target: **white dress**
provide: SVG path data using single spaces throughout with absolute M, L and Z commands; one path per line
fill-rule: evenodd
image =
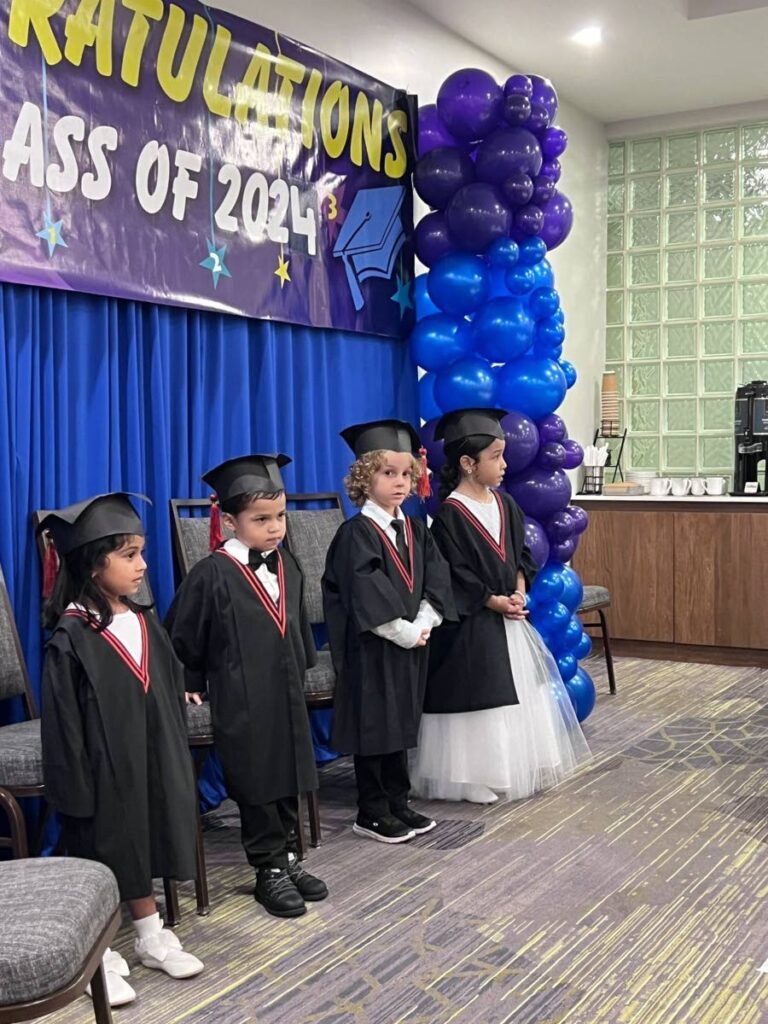
M 529 622 L 504 619 L 509 659 L 519 704 L 469 712 L 422 715 L 418 744 L 410 769 L 413 794 L 427 799 L 464 800 L 488 804 L 500 796 L 514 801 L 555 785 L 592 756 L 553 657 Z M 454 491 L 451 497 L 464 503 L 498 543 L 501 527 L 499 508 L 495 501 L 483 503 Z

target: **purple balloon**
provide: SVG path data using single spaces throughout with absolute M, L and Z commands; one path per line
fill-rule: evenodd
M 550 80 L 546 78 L 536 75 L 531 75 L 532 91 L 531 97 L 532 105 L 535 104 L 542 106 L 545 110 L 548 118 L 548 122 L 552 123 L 556 115 L 558 108 L 558 99 L 556 91 Z
M 533 187 L 532 199 L 538 206 L 552 199 L 556 191 L 556 183 L 540 173 L 533 181 L 534 189 Z
M 565 562 L 570 561 L 574 554 L 578 543 L 578 537 L 574 536 L 564 541 L 555 543 L 550 546 L 550 557 L 554 560 Z
M 442 442 L 435 440 L 434 435 L 435 429 L 439 421 L 439 417 L 435 417 L 426 422 L 419 430 L 420 441 L 426 450 L 428 465 L 436 475 L 442 467 L 445 461 L 444 451 Z
M 537 235 L 543 226 L 544 220 L 544 216 L 541 209 L 533 203 L 529 203 L 514 212 L 514 224 L 516 228 L 526 235 L 531 236 Z
M 418 111 L 418 155 L 422 157 L 436 147 L 456 146 L 456 139 L 452 136 L 439 117 L 436 104 L 429 104 L 420 107 Z
M 531 113 L 531 106 L 530 101 L 527 96 L 511 94 L 505 97 L 502 103 L 502 115 L 504 119 L 509 125 L 516 126 L 522 126 L 529 120 Z
M 428 516 L 435 518 L 438 514 L 441 508 L 441 504 L 438 493 L 439 489 L 439 475 L 434 471 L 434 467 L 428 464 L 428 468 L 432 471 L 430 482 L 432 493 L 424 502 L 422 507 Z
M 545 107 L 538 103 L 531 101 L 531 112 L 524 126 L 532 132 L 540 132 L 544 130 L 551 121 Z
M 542 164 L 539 175 L 551 181 L 555 184 L 560 181 L 561 173 L 561 166 L 558 159 L 545 160 Z
M 466 68 L 455 72 L 446 78 L 440 87 L 437 98 L 437 109 L 441 120 L 452 134 L 460 140 L 471 142 L 484 138 L 497 123 L 503 95 L 501 88 L 490 74 L 480 69 Z
M 545 521 L 569 503 L 571 495 L 571 484 L 565 472 L 559 469 L 549 470 L 536 466 L 528 468 L 509 480 L 506 484 L 507 491 L 517 502 L 526 514 L 540 521 Z
M 570 470 L 577 468 L 582 463 L 584 455 L 583 448 L 575 440 L 569 439 L 565 439 L 561 442 L 565 452 L 564 468 Z
M 518 173 L 525 173 L 532 177 L 539 174 L 542 163 L 541 147 L 535 135 L 523 127 L 504 127 L 494 131 L 478 146 L 476 165 L 478 179 L 499 185 L 512 175 Z
M 552 413 L 540 420 L 537 424 L 538 431 L 542 442 L 561 441 L 568 437 L 568 433 L 564 422 L 559 415 Z
M 523 206 L 530 201 L 534 193 L 534 184 L 530 175 L 524 172 L 515 172 L 505 179 L 501 186 L 504 196 L 512 207 L 519 207 Z
M 561 128 L 557 126 L 552 126 L 545 129 L 540 136 L 540 140 L 541 148 L 544 159 L 551 160 L 558 158 L 566 150 L 568 141 L 566 132 Z
M 477 356 L 471 356 L 457 361 L 445 370 L 437 374 L 435 385 L 435 399 L 442 412 L 468 408 L 494 408 L 494 402 L 496 382 L 490 363 Z
M 575 523 L 567 508 L 560 510 L 553 515 L 546 524 L 546 532 L 548 537 L 551 542 L 556 543 L 568 540 L 575 532 Z
M 524 541 L 531 553 L 532 557 L 538 568 L 540 568 L 548 561 L 550 550 L 550 546 L 545 532 L 541 525 L 534 519 L 528 516 L 524 516 Z
M 444 208 L 459 188 L 475 180 L 475 166 L 469 155 L 454 147 L 436 147 L 417 161 L 413 178 L 414 187 L 421 198 L 429 205 L 438 209 Z
M 524 96 L 530 100 L 533 94 L 533 84 L 530 77 L 520 74 L 514 74 L 507 79 L 504 86 L 504 93 L 506 96 L 515 95 L 520 95 Z
M 563 467 L 566 461 L 566 452 L 563 444 L 556 442 L 546 442 L 541 447 L 536 459 L 536 464 L 547 469 L 559 469 Z
M 589 520 L 587 512 L 579 506 L 569 505 L 565 509 L 570 515 L 574 523 L 574 532 L 578 535 L 582 534 L 587 528 Z
M 504 452 L 504 459 L 507 465 L 507 475 L 511 476 L 529 466 L 534 459 L 539 447 L 539 433 L 534 423 L 530 418 L 519 412 L 511 411 L 504 416 L 500 422 L 506 437 L 506 444 Z
M 500 193 L 494 186 L 486 183 L 476 182 L 460 189 L 451 200 L 446 211 L 446 221 L 452 242 L 463 250 L 475 253 L 482 253 L 496 240 L 509 234 L 511 214 Z
M 433 212 L 428 214 L 420 220 L 415 229 L 415 248 L 418 259 L 429 268 L 444 256 L 456 249 L 451 241 L 445 215 L 441 212 Z
M 561 244 L 567 237 L 572 227 L 573 221 L 573 209 L 569 199 L 563 193 L 556 191 L 552 199 L 541 207 L 543 215 L 543 224 L 539 234 L 547 246 L 548 250 L 552 250 Z

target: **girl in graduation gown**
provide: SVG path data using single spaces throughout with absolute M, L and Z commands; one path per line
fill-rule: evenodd
M 526 594 L 537 569 L 524 540 L 524 516 L 508 494 L 496 490 L 503 480 L 505 436 L 500 422 L 503 410 L 459 410 L 443 417 L 435 431 L 436 440 L 444 439 L 446 463 L 441 474 L 441 508 L 432 526 L 432 536 L 450 565 L 459 624 L 444 624 L 433 636 L 424 712 L 412 775 L 415 792 L 424 797 L 490 803 L 500 796 L 515 800 L 554 785 L 591 756 L 552 656 L 525 617 Z
M 157 618 L 132 603 L 145 572 L 142 523 L 125 493 L 103 495 L 46 515 L 40 527 L 48 531 L 62 563 L 43 616 L 52 633 L 46 649 L 42 693 L 42 747 L 46 798 L 62 819 L 64 846 L 70 855 L 101 861 L 115 873 L 122 900 L 127 901 L 137 933 L 135 949 L 141 963 L 181 979 L 201 972 L 204 964 L 183 949 L 174 933 L 163 929 L 153 895 L 153 878 L 191 879 L 195 877 L 196 796 L 187 736 L 183 671 Z M 119 954 L 108 950 L 104 960 L 110 1002 L 115 1006 L 132 1001 L 136 995 L 127 981 L 129 966 Z
M 432 629 L 445 618 L 454 618 L 448 568 L 422 521 L 405 516 L 399 507 L 414 490 L 421 470 L 413 452 L 420 450 L 418 436 L 410 425 L 396 419 L 351 426 L 341 433 L 357 457 L 345 482 L 351 499 L 362 512 L 341 525 L 329 549 L 323 583 L 325 613 L 337 681 L 333 743 L 337 750 L 354 754 L 359 813 L 353 827 L 354 833 L 388 843 L 400 843 L 435 827 L 436 822 L 408 807 L 409 783 L 406 751 L 416 745 L 423 703 L 427 670 L 427 643 Z

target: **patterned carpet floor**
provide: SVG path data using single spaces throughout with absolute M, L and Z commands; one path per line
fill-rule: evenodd
M 253 881 L 240 847 L 237 817 L 227 805 L 210 816 L 206 836 L 212 904 L 210 918 L 196 917 L 192 885 L 182 887 L 181 939 L 207 963 L 200 977 L 179 983 L 138 966 L 131 974 L 138 1001 L 113 1013 L 120 1024 L 548 1024 L 768 1024 L 768 976 L 756 970 L 768 956 L 768 672 L 751 668 L 726 668 L 620 659 L 617 664 L 619 695 L 609 698 L 602 664 L 594 658 L 589 666 L 599 687 L 599 702 L 585 729 L 596 759 L 557 789 L 523 802 L 486 807 L 464 804 L 428 804 L 440 823 L 436 830 L 404 846 L 390 847 L 353 837 L 354 789 L 348 760 L 322 771 L 323 846 L 309 854 L 308 868 L 328 881 L 332 896 L 289 923 L 268 917 L 251 897 Z M 46 1020 L 59 1024 L 91 1024 L 90 1002 L 84 999 Z M 125 927 L 116 944 L 133 964 L 131 928 Z

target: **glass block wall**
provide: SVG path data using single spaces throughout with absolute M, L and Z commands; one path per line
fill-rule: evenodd
M 655 469 L 671 475 L 733 473 L 733 402 L 735 386 L 753 379 L 768 379 L 768 122 L 610 142 L 609 146 L 606 367 L 617 372 L 622 423 L 628 427 L 628 467 Z

